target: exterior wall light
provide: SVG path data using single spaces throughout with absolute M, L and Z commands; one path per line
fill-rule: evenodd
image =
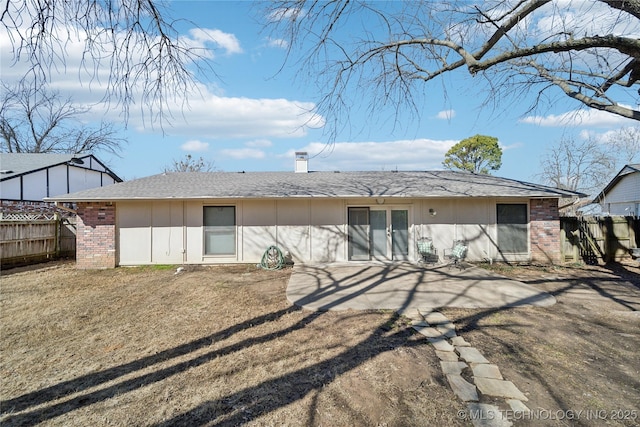
M 435 209 L 431 208 L 429 210 L 429 214 L 432 216 L 436 216 L 437 212 L 436 213 Z

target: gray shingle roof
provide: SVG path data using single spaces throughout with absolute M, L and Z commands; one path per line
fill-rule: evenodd
M 71 154 L 17 153 L 0 153 L 0 169 L 4 172 L 1 177 L 9 177 L 27 172 L 44 168 L 50 166 L 68 162 L 75 155 Z
M 452 171 L 398 172 L 381 171 L 377 172 L 313 172 L 305 173 L 283 172 L 200 172 L 166 173 L 107 186 L 49 198 L 54 201 L 103 201 L 171 199 L 177 200 L 227 198 L 287 198 L 312 197 L 317 198 L 340 197 L 356 198 L 367 197 L 405 198 L 444 197 L 543 197 L 556 198 L 580 195 L 575 193 L 535 184 L 491 176 Z

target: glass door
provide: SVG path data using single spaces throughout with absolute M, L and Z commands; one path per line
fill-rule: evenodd
M 408 215 L 408 210 L 397 210 L 391 209 L 391 231 L 392 260 L 408 260 L 409 251 Z
M 370 210 L 371 229 L 371 233 L 370 237 L 371 239 L 372 257 L 375 259 L 381 259 L 383 260 L 388 259 L 388 235 L 387 214 L 387 210 L 376 210 Z
M 349 260 L 370 260 L 369 231 L 369 208 L 348 208 L 348 240 Z
M 375 259 L 384 261 L 395 260 L 407 260 L 409 255 L 409 222 L 407 209 L 397 209 L 389 207 L 377 207 L 349 208 L 349 260 L 364 260 Z

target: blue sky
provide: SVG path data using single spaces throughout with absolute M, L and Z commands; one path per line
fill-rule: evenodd
M 127 180 L 161 173 L 165 167 L 189 154 L 213 162 L 216 169 L 224 171 L 255 171 L 294 170 L 294 151 L 309 151 L 311 170 L 426 170 L 441 169 L 445 152 L 459 140 L 477 134 L 496 136 L 503 148 L 503 166 L 495 175 L 535 182 L 540 159 L 547 148 L 565 136 L 580 138 L 590 135 L 600 136 L 621 127 L 635 125 L 629 120 L 596 111 L 573 111 L 579 106 L 563 99 L 536 116 L 524 115 L 527 106 L 497 104 L 494 110 L 481 109 L 481 92 L 472 90 L 479 82 L 464 74 L 450 76 L 442 81 L 432 82 L 424 89 L 428 94 L 428 102 L 420 106 L 420 119 L 403 115 L 395 127 L 391 115 L 387 121 L 372 117 L 363 109 L 353 109 L 348 116 L 348 129 L 337 134 L 334 143 L 329 145 L 322 118 L 309 113 L 319 96 L 308 79 L 299 78 L 295 58 L 285 63 L 285 50 L 280 42 L 267 37 L 254 2 L 196 1 L 175 1 L 171 4 L 172 16 L 192 21 L 199 29 L 185 23 L 180 24 L 182 35 L 190 42 L 210 49 L 211 58 L 218 77 L 210 75 L 201 85 L 199 94 L 189 98 L 189 106 L 182 111 L 176 106 L 174 117 L 163 129 L 144 120 L 138 106 L 133 106 L 123 135 L 128 141 L 119 157 L 96 152 L 118 175 Z M 78 77 L 78 71 L 73 69 L 73 45 L 66 73 L 52 75 L 52 88 L 71 94 L 77 102 L 92 104 L 101 98 L 100 85 Z M 87 119 L 107 119 L 123 125 L 122 115 L 115 109 L 96 103 Z M 16 73 L 7 54 L 6 35 L 2 34 L 1 72 L 3 81 L 9 83 Z M 344 94 L 354 99 L 366 99 L 367 92 Z

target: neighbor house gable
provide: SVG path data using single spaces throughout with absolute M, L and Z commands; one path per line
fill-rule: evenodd
M 113 184 L 123 181 L 92 154 L 24 153 L 1 153 L 0 158 L 0 191 L 2 200 L 38 202 L 47 197 L 54 197 L 60 195 Z
M 640 164 L 631 164 L 624 166 L 621 170 L 594 199 L 594 203 L 598 203 L 604 212 L 613 215 L 640 216 Z

